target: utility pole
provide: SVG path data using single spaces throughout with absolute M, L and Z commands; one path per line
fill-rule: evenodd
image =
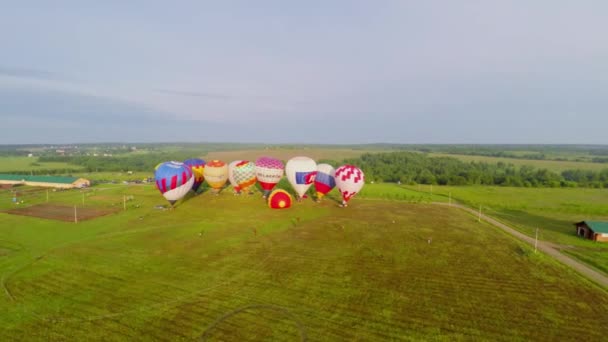
M 478 217 L 478 222 L 482 221 L 481 220 L 481 211 L 482 207 L 480 204 L 479 208 Z
M 126 195 L 123 195 L 123 210 L 127 211 L 126 210 Z
M 83 191 L 82 196 L 82 204 L 84 207 L 85 201 L 85 195 Z
M 46 193 L 46 201 L 48 204 L 49 200 L 49 191 L 47 188 Z
M 536 228 L 535 241 L 535 253 L 537 253 L 538 236 L 538 228 Z
M 78 223 L 77 214 L 77 208 L 75 204 L 74 209 L 74 222 L 77 223 Z
M 449 192 L 449 206 L 453 205 L 452 204 L 451 196 L 451 192 Z

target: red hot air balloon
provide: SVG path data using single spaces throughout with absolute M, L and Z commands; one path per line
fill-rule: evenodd
M 276 189 L 269 195 L 268 200 L 268 204 L 270 208 L 275 209 L 285 209 L 291 207 L 293 201 L 291 195 L 287 191 L 280 189 Z

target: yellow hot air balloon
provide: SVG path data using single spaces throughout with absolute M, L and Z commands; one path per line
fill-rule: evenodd
M 225 162 L 218 160 L 212 160 L 205 165 L 204 172 L 204 179 L 213 190 L 216 194 L 220 191 L 226 183 L 228 179 L 228 166 Z

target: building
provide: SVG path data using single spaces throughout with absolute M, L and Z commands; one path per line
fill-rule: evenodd
M 90 181 L 86 179 L 73 177 L 53 176 L 32 176 L 22 175 L 0 174 L 0 185 L 23 185 L 43 187 L 62 188 L 62 189 L 79 188 L 90 186 Z
M 595 241 L 608 242 L 608 222 L 594 221 L 584 221 L 575 223 L 577 235 L 581 237 Z

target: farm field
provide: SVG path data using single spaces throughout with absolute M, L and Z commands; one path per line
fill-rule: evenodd
M 583 162 L 571 161 L 537 160 L 522 159 L 512 158 L 494 157 L 471 155 L 450 154 L 444 153 L 429 153 L 428 155 L 432 157 L 452 157 L 467 162 L 482 162 L 494 164 L 501 162 L 518 166 L 529 165 L 541 169 L 547 169 L 558 173 L 570 169 L 577 169 L 597 171 L 608 168 L 608 164 L 604 163 Z
M 556 243 L 565 246 L 562 251 L 573 256 L 605 273 L 608 273 L 608 244 L 595 242 L 579 238 L 575 233 L 574 223 L 585 220 L 608 220 L 608 190 L 604 189 L 570 188 L 523 188 L 513 187 L 467 186 L 458 187 L 448 186 L 434 186 L 432 200 L 436 201 L 441 197 L 443 201 L 447 200 L 450 192 L 453 199 L 477 209 L 481 204 L 483 212 L 506 223 L 529 236 L 534 236 L 539 227 L 539 239 Z M 421 186 L 407 186 L 408 191 L 420 191 L 430 197 L 430 185 Z
M 84 195 L 86 207 L 115 208 L 128 195 L 127 209 L 78 224 L 0 213 L 0 274 L 3 289 L 0 298 L 0 340 L 188 340 L 202 338 L 209 340 L 388 340 L 392 339 L 581 340 L 599 340 L 608 334 L 608 328 L 586 317 L 601 317 L 608 309 L 608 293 L 500 231 L 456 209 L 405 201 L 422 196 L 416 191 L 387 184 L 370 185 L 346 208 L 338 208 L 336 193 L 320 204 L 309 201 L 295 204 L 293 209 L 273 211 L 258 196 L 234 196 L 226 189 L 217 197 L 207 192 L 180 202 L 175 210 L 159 210 L 154 206 L 167 204 L 152 185 L 95 187 Z M 59 203 L 79 205 L 84 194 L 76 190 L 53 194 Z M 400 194 L 385 201 L 382 196 Z M 437 195 L 421 195 L 432 201 Z
M 36 173 L 37 171 L 52 170 L 73 170 L 82 169 L 79 166 L 61 162 L 38 162 L 38 157 L 9 157 L 5 156 L 0 158 L 0 173 L 4 173 L 18 171 L 24 171 Z
M 365 153 L 376 153 L 387 152 L 383 150 L 367 149 L 331 148 L 292 148 L 271 147 L 266 149 L 252 149 L 244 150 L 222 151 L 210 152 L 201 157 L 206 160 L 218 159 L 228 162 L 239 159 L 254 161 L 262 156 L 271 156 L 284 161 L 296 156 L 307 156 L 318 161 L 323 160 L 334 160 L 339 162 L 345 159 L 351 158 L 355 158 Z

